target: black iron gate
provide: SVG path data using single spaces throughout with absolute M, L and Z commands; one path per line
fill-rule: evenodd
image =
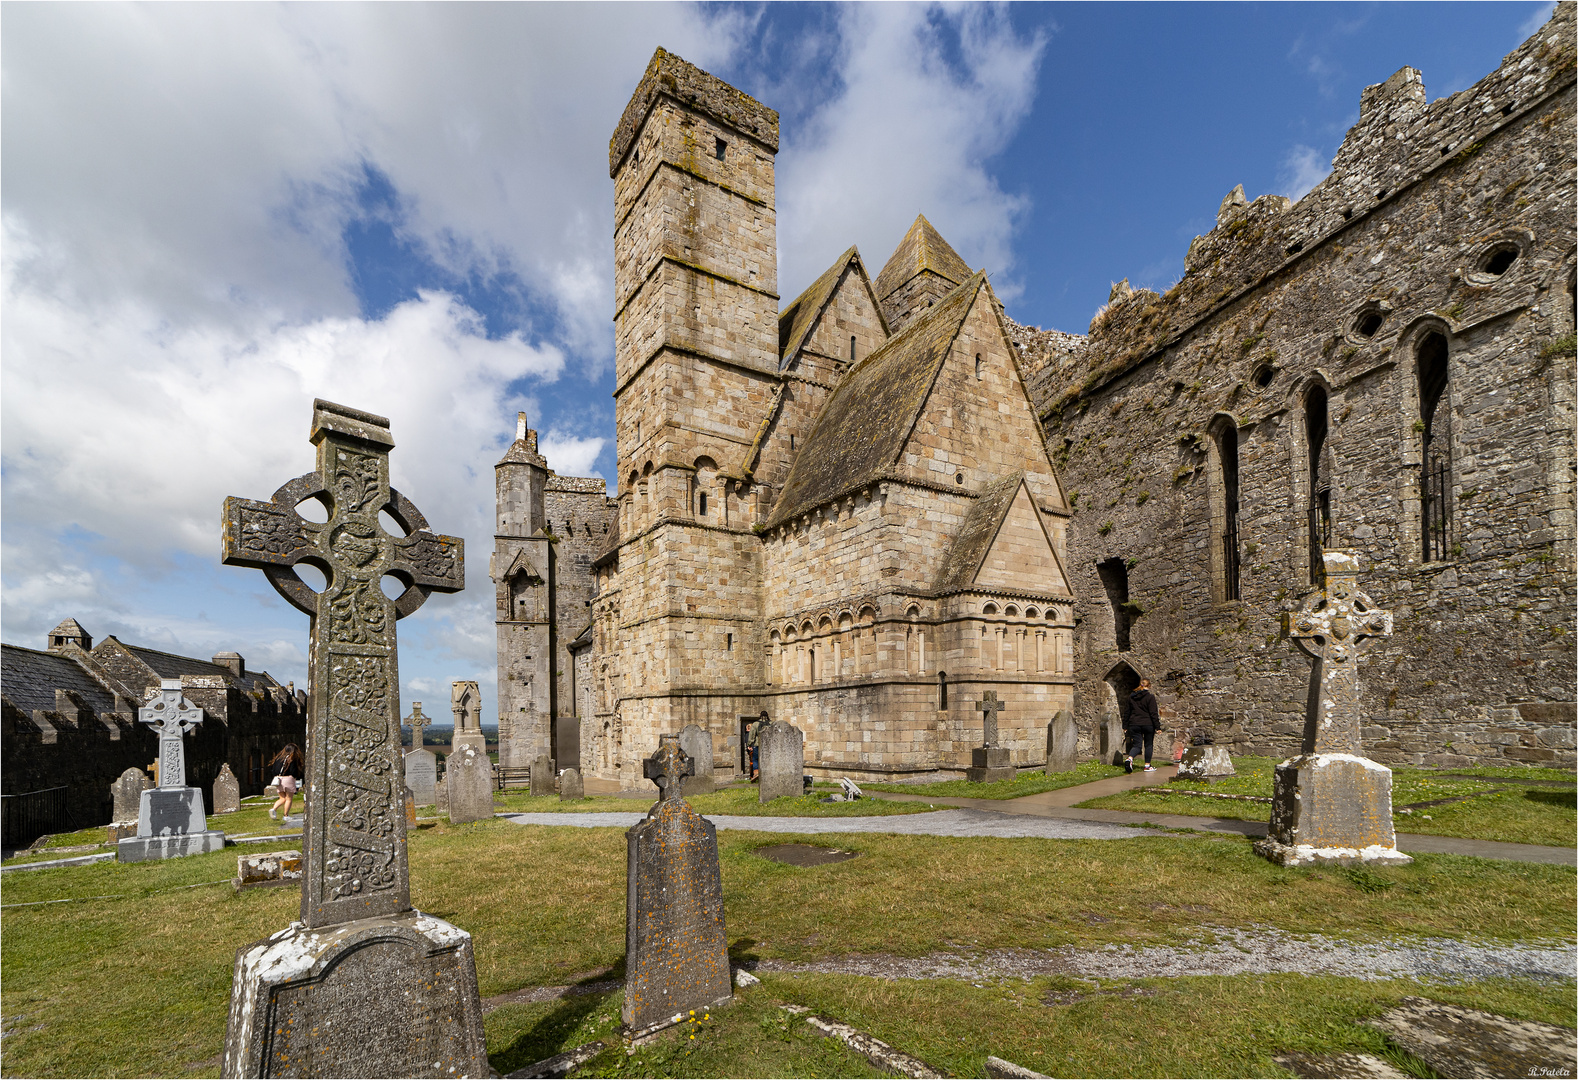
M 0 846 L 11 849 L 24 847 L 43 835 L 71 831 L 67 801 L 68 787 L 60 786 L 26 793 L 0 795 Z

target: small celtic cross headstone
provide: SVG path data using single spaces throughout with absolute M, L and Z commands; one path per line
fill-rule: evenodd
M 660 747 L 653 756 L 643 761 L 643 775 L 657 784 L 660 790 L 660 802 L 681 799 L 683 778 L 694 775 L 694 760 L 680 748 L 680 738 L 678 734 L 665 734 L 660 737 Z
M 405 718 L 404 723 L 412 728 L 412 750 L 423 748 L 425 727 L 431 723 L 431 719 L 423 714 L 421 701 L 412 701 L 412 714 Z
M 310 928 L 409 909 L 399 717 L 395 620 L 414 613 L 432 592 L 458 592 L 464 587 L 462 540 L 433 533 L 421 512 L 389 484 L 389 450 L 394 446 L 387 419 L 319 400 L 315 402 L 311 439 L 317 450 L 318 469 L 282 485 L 267 503 L 233 497 L 225 500 L 223 531 L 224 563 L 261 569 L 282 597 L 311 617 L 311 707 L 308 740 L 302 922 Z M 303 563 L 316 567 L 328 580 L 322 594 L 311 589 L 295 571 Z M 312 499 L 327 511 L 327 522 L 308 521 L 295 507 Z M 388 598 L 381 587 L 386 576 L 405 586 L 397 600 Z M 392 536 L 379 520 L 383 512 L 405 533 Z
M 1357 584 L 1358 562 L 1353 555 L 1339 551 L 1324 552 L 1324 586 L 1307 597 L 1299 611 L 1293 615 L 1291 637 L 1298 648 L 1313 659 L 1303 749 L 1305 753 L 1359 753 L 1361 748 L 1358 660 L 1373 639 L 1392 634 L 1392 612 L 1380 608 Z
M 203 722 L 203 711 L 183 697 L 181 680 L 177 679 L 161 679 L 161 685 L 156 697 L 139 709 L 139 720 L 153 728 L 159 740 L 158 773 L 158 788 L 186 788 L 184 745 L 184 735 Z
M 983 746 L 991 748 L 998 746 L 998 716 L 1004 704 L 999 701 L 996 690 L 987 690 L 983 694 L 978 707 L 983 716 Z

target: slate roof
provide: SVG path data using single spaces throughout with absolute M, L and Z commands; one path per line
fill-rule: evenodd
M 1018 472 L 1000 480 L 984 489 L 967 513 L 963 524 L 941 566 L 935 588 L 940 592 L 969 587 L 973 582 L 1023 482 L 1024 473 Z
M 965 283 L 972 276 L 968 265 L 923 216 L 919 215 L 876 278 L 875 287 L 878 298 L 883 300 L 918 274 L 928 270 L 956 285 Z
M 896 463 L 949 350 L 986 279 L 981 272 L 956 289 L 855 366 L 843 378 L 825 404 L 797 456 L 768 526 L 774 526 L 842 493 L 871 482 Z
M 208 661 L 185 657 L 120 642 L 123 647 L 155 672 L 161 678 L 175 678 L 186 675 L 222 678 L 245 690 L 254 689 L 258 676 L 265 673 L 249 671 L 246 676 L 238 677 L 228 669 Z
M 0 691 L 11 704 L 28 714 L 35 710 L 54 711 L 56 706 L 55 689 L 59 688 L 77 692 L 83 702 L 99 714 L 114 712 L 114 695 L 68 656 L 0 643 Z
M 833 296 L 845 270 L 852 265 L 864 279 L 865 273 L 857 248 L 852 245 L 814 282 L 781 312 L 779 322 L 781 368 L 801 348 L 815 325 L 818 317 Z M 883 330 L 888 330 L 884 321 Z

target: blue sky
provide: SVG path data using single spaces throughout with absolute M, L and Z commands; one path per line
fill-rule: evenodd
M 438 528 L 468 543 L 468 591 L 434 600 L 401 626 L 403 695 L 441 716 L 449 679 L 477 679 L 492 703 L 491 467 L 526 408 L 556 469 L 612 477 L 612 202 L 606 140 L 655 46 L 665 46 L 781 110 L 783 139 L 777 161 L 781 289 L 786 303 L 852 242 L 878 268 L 919 211 L 976 267 L 984 266 L 1019 321 L 1081 333 L 1118 278 L 1163 289 L 1181 274 L 1183 253 L 1233 185 L 1297 197 L 1319 180 L 1357 113 L 1360 90 L 1407 64 L 1421 68 L 1432 100 L 1473 84 L 1543 22 L 1550 4 L 680 5 L 5 5 L 0 55 L 0 185 L 5 293 L 0 332 L 0 637 L 33 647 L 68 614 L 95 632 L 198 656 L 234 648 L 283 679 L 305 679 L 306 619 L 276 599 L 259 574 L 217 565 L 219 506 L 225 494 L 262 498 L 313 463 L 306 436 L 312 397 L 321 395 L 392 417 L 395 480 Z

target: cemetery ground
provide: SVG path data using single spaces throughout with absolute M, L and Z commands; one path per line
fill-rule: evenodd
M 1402 832 L 1571 848 L 1578 833 L 1578 793 L 1573 774 L 1562 770 L 1518 767 L 1441 770 L 1393 767 L 1392 803 L 1396 830 Z M 1097 798 L 1078 804 L 1082 807 L 1264 821 L 1268 817 L 1274 769 L 1279 759 L 1245 756 L 1232 758 L 1238 775 L 1207 781 L 1184 781 Z M 1211 795 L 1188 795 L 1181 791 L 1207 792 Z
M 723 831 L 718 836 L 731 960 L 754 970 L 763 983 L 628 1055 L 617 1038 L 625 939 L 625 830 L 521 826 L 498 818 L 459 826 L 425 820 L 409 839 L 413 904 L 473 934 L 491 1061 L 500 1074 L 597 1039 L 609 1045 L 577 1075 L 804 1076 L 885 1075 L 865 1059 L 779 1007 L 792 1003 L 861 1029 L 951 1075 L 981 1076 L 989 1053 L 1053 1076 L 1287 1075 L 1272 1055 L 1348 1051 L 1376 1054 L 1411 1076 L 1430 1072 L 1362 1023 L 1412 994 L 1523 1019 L 1570 1025 L 1576 1004 L 1573 979 L 1473 978 L 1460 982 L 1323 973 L 1147 975 L 1144 957 L 1123 947 L 1224 948 L 1229 956 L 1249 956 L 1267 940 L 1305 940 L 1313 951 L 1364 943 L 1408 951 L 1444 939 L 1506 952 L 1520 947 L 1572 948 L 1576 877 L 1572 867 L 1425 854 L 1404 868 L 1284 869 L 1255 856 L 1243 837 L 1160 831 L 1127 841 L 963 838 L 862 833 L 817 837 L 858 857 L 822 866 L 784 866 L 757 853 L 774 844 L 807 842 L 802 834 Z M 161 862 L 104 864 L 8 874 L 3 880 L 4 1076 L 218 1075 L 235 947 L 271 934 L 298 916 L 298 889 L 231 890 L 237 853 L 295 846 L 286 840 Z M 275 825 L 251 802 L 241 814 L 214 819 L 234 835 Z M 612 798 L 564 805 L 580 811 L 605 801 L 626 812 L 646 803 Z M 693 801 L 719 800 L 733 814 L 745 809 L 731 789 Z M 858 802 L 860 812 L 927 804 Z M 845 807 L 812 800 L 818 814 Z

